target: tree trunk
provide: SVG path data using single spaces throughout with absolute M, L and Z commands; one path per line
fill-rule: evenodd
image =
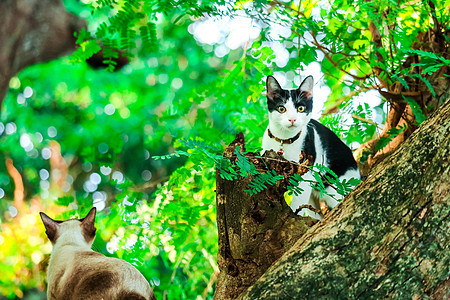
M 219 236 L 219 243 L 218 264 L 221 271 L 216 286 L 215 299 L 223 299 L 236 298 L 260 277 L 270 265 L 274 262 L 298 240 L 316 221 L 310 218 L 305 218 L 295 215 L 286 203 L 284 197 L 289 177 L 295 173 L 304 174 L 308 169 L 301 166 L 312 165 L 312 158 L 306 159 L 302 165 L 291 163 L 270 151 L 262 159 L 257 153 L 248 153 L 244 156 L 260 171 L 271 169 L 276 170 L 276 174 L 283 175 L 283 179 L 276 182 L 271 188 L 252 196 L 244 190 L 249 189 L 249 183 L 254 180 L 254 176 L 240 177 L 232 181 L 220 178 L 220 170 L 217 171 L 217 196 L 216 200 L 217 208 L 217 221 Z M 235 164 L 238 158 L 235 152 L 238 148 L 242 153 L 245 148 L 244 136 L 240 133 L 225 151 L 224 157 Z
M 5 0 L 0 2 L 0 19 L 2 23 L 0 30 L 0 107 L 8 89 L 9 80 L 22 69 L 27 66 L 40 62 L 44 62 L 61 56 L 75 49 L 75 41 L 74 32 L 78 31 L 86 27 L 85 21 L 72 14 L 67 12 L 61 0 Z
M 258 260 L 261 251 L 270 247 L 270 241 L 262 239 L 243 255 L 237 250 L 249 241 L 238 240 L 229 244 L 230 248 L 224 248 L 223 238 L 235 231 L 236 226 L 227 223 L 230 217 L 241 226 L 241 232 L 253 232 L 256 222 L 241 222 L 243 213 L 234 209 L 234 203 L 241 200 L 251 202 L 243 192 L 240 181 L 223 182 L 219 177 L 217 187 L 219 243 L 219 264 L 221 272 L 217 285 L 216 298 L 221 299 L 324 299 L 387 298 L 400 299 L 448 299 L 450 295 L 450 232 L 450 171 L 450 101 L 446 100 L 434 117 L 426 121 L 391 155 L 375 167 L 366 179 L 323 219 L 306 232 L 296 228 L 289 231 L 288 243 L 299 237 L 293 246 L 266 270 L 266 264 L 250 263 Z M 239 260 L 243 267 L 250 265 L 252 274 L 265 273 L 247 289 L 241 286 L 236 292 L 233 288 L 237 285 L 230 285 L 227 291 L 222 285 L 230 276 L 223 261 L 227 255 Z M 259 236 L 282 236 L 282 232 L 271 224 L 280 221 L 286 214 L 283 209 L 274 209 L 271 214 L 258 223 Z M 270 186 L 264 193 L 283 203 L 283 188 Z M 227 211 L 234 212 L 224 222 L 221 216 Z M 245 275 L 239 282 L 245 283 Z M 279 243 L 283 243 L 285 238 L 280 238 Z M 227 202 L 233 198 L 235 202 Z

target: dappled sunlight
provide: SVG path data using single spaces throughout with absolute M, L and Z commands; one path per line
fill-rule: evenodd
M 45 211 L 53 215 L 57 215 L 68 208 L 43 205 L 42 199 L 35 197 L 25 204 L 14 218 L 6 213 L 5 218 L 1 220 L 0 245 L 0 272 L 2 275 L 0 290 L 3 295 L 8 295 L 12 292 L 18 297 L 22 297 L 24 288 L 36 287 L 43 291 L 45 290 L 46 276 L 46 268 L 51 250 L 51 244 L 45 234 L 45 229 L 39 216 L 39 211 Z M 7 282 L 5 278 L 11 278 Z

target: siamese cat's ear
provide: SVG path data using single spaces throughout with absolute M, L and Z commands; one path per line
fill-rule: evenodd
M 58 238 L 58 230 L 60 226 L 60 224 L 56 221 L 46 215 L 45 213 L 41 212 L 40 211 L 40 216 L 44 225 L 46 229 L 46 234 L 51 242 L 54 243 L 55 243 L 57 238 Z
M 298 89 L 301 92 L 303 92 L 304 97 L 308 98 L 312 98 L 313 94 L 314 80 L 312 76 L 309 76 L 305 78 L 301 84 Z
M 82 229 L 83 235 L 87 243 L 94 239 L 96 230 L 95 225 L 95 221 L 96 209 L 94 206 L 89 212 L 86 217 L 82 219 L 81 227 Z
M 267 96 L 268 100 L 273 101 L 275 96 L 276 95 L 281 93 L 282 89 L 278 82 L 277 81 L 274 77 L 269 75 L 266 80 Z

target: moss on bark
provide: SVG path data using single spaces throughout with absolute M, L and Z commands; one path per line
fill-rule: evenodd
M 450 256 L 450 217 L 450 113 L 450 101 L 446 101 L 436 116 L 428 120 L 401 146 L 370 173 L 369 177 L 350 194 L 325 218 L 313 227 L 296 242 L 255 284 L 238 298 L 244 299 L 272 299 L 317 298 L 342 299 L 353 298 L 436 299 L 450 298 L 449 276 Z

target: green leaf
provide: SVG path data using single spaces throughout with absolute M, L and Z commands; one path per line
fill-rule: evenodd
M 410 106 L 413 113 L 414 114 L 419 125 L 425 121 L 426 120 L 426 116 L 424 115 L 422 110 L 421 108 L 414 99 L 411 99 L 413 98 L 403 96 L 403 97 L 405 100 Z
M 387 132 L 388 136 L 384 137 L 385 136 L 380 137 L 380 138 L 376 145 L 376 151 L 380 151 L 391 141 L 399 134 L 408 127 L 407 126 L 406 124 L 402 126 L 400 126 L 397 128 L 392 128 Z

